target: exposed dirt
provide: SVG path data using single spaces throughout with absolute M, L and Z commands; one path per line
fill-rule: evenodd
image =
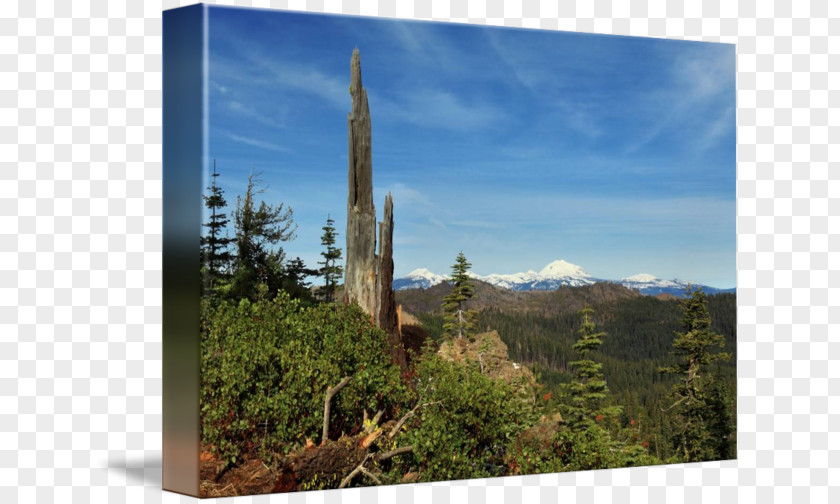
M 319 446 L 309 444 L 302 450 L 284 457 L 274 467 L 269 467 L 256 455 L 245 456 L 244 461 L 234 467 L 224 470 L 224 465 L 206 448 L 200 454 L 200 496 L 205 497 L 222 497 L 335 488 L 370 454 L 384 451 L 382 444 L 387 436 L 379 435 L 388 432 L 394 427 L 395 421 L 389 421 L 371 433 L 363 432 L 353 436 L 344 436 L 335 442 L 331 440 Z M 356 484 L 373 484 L 359 473 L 354 480 Z M 377 472 L 372 463 L 367 468 L 373 472 Z
M 443 359 L 459 362 L 471 361 L 479 363 L 482 373 L 496 380 L 500 380 L 512 385 L 514 389 L 526 400 L 533 400 L 537 385 L 536 379 L 528 367 L 510 360 L 507 347 L 496 330 L 475 335 L 473 342 L 465 338 L 456 338 L 441 344 L 438 353 Z
M 200 454 L 200 497 L 223 497 L 258 494 L 271 492 L 275 485 L 277 473 L 266 465 L 257 457 L 247 456 L 241 464 L 226 470 L 219 475 L 220 471 L 224 470 L 225 464 L 217 459 L 206 447 Z

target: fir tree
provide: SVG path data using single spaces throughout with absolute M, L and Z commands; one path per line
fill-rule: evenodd
M 203 277 L 205 290 L 205 295 L 211 293 L 216 285 L 216 280 L 227 272 L 233 256 L 228 248 L 233 239 L 221 236 L 229 221 L 226 214 L 221 211 L 227 204 L 223 195 L 223 191 L 217 184 L 216 180 L 219 175 L 216 171 L 216 164 L 214 159 L 212 179 L 212 185 L 207 188 L 210 193 L 203 196 L 205 205 L 210 211 L 210 221 L 202 225 L 208 228 L 206 235 L 200 238 L 202 257 L 202 262 L 204 273 Z
M 470 278 L 467 273 L 471 265 L 461 251 L 456 259 L 456 263 L 452 267 L 452 274 L 449 282 L 453 288 L 452 292 L 443 299 L 444 316 L 443 333 L 451 336 L 460 338 L 472 336 L 476 325 L 476 311 L 466 310 L 466 302 L 473 297 L 475 290 Z
M 619 428 L 619 417 L 622 413 L 622 406 L 612 405 L 608 395 L 609 390 L 602 369 L 602 364 L 586 358 L 590 352 L 601 347 L 606 332 L 595 332 L 595 324 L 590 317 L 595 311 L 585 306 L 578 313 L 582 319 L 578 332 L 579 337 L 572 347 L 582 359 L 568 363 L 574 370 L 572 381 L 560 387 L 567 397 L 562 409 L 564 427 L 557 432 L 554 441 L 560 457 L 561 470 L 579 470 L 629 466 L 656 463 L 656 459 L 648 455 L 645 447 L 637 443 L 633 434 Z
M 311 288 L 311 283 L 305 280 L 310 276 L 315 276 L 319 274 L 319 270 L 315 270 L 308 268 L 300 257 L 296 257 L 287 261 L 282 270 L 282 278 L 280 288 L 286 292 L 294 299 L 298 299 L 304 302 L 304 305 L 309 305 L 314 303 L 314 299 Z
M 693 290 L 689 287 L 690 297 L 682 302 L 683 314 L 682 325 L 684 332 L 677 332 L 673 342 L 673 353 L 680 360 L 676 365 L 659 369 L 661 373 L 676 374 L 680 378 L 671 391 L 672 404 L 663 410 L 670 413 L 670 420 L 673 428 L 671 440 L 675 450 L 679 453 L 683 461 L 688 462 L 726 458 L 727 454 L 721 452 L 726 443 L 722 443 L 720 422 L 728 423 L 724 410 L 723 401 L 715 389 L 715 381 L 703 374 L 704 367 L 717 361 L 730 359 L 729 353 L 713 351 L 724 346 L 725 341 L 723 336 L 712 331 L 706 296 L 702 289 Z
M 282 286 L 284 275 L 283 267 L 285 256 L 283 249 L 277 244 L 293 239 L 296 226 L 292 219 L 292 210 L 281 203 L 276 207 L 261 201 L 258 207 L 253 198 L 263 190 L 255 189 L 256 180 L 253 173 L 248 176 L 248 184 L 244 198 L 237 198 L 237 206 L 234 213 L 236 255 L 233 282 L 231 293 L 238 298 L 246 297 L 254 299 L 257 285 L 264 284 L 268 287 L 268 292 L 272 295 Z
M 340 278 L 343 273 L 343 269 L 341 265 L 336 262 L 341 259 L 342 253 L 340 248 L 335 247 L 337 233 L 334 226 L 334 220 L 328 215 L 327 224 L 322 228 L 324 232 L 321 238 L 321 243 L 326 249 L 321 254 L 324 260 L 317 263 L 324 266 L 319 270 L 319 274 L 324 277 L 324 286 L 320 289 L 321 295 L 325 302 L 329 303 L 333 301 L 336 288 L 336 279 Z
M 736 458 L 737 454 L 736 437 L 736 418 L 734 404 L 734 390 L 729 389 L 720 377 L 716 377 L 707 401 L 711 414 L 709 427 L 716 455 L 715 459 L 724 460 Z
M 571 383 L 566 384 L 564 388 L 569 400 L 564 417 L 565 423 L 576 430 L 584 430 L 591 426 L 592 421 L 602 422 L 617 417 L 621 412 L 621 406 L 605 406 L 608 390 L 607 384 L 602 371 L 602 364 L 586 358 L 590 351 L 597 350 L 602 345 L 606 332 L 595 332 L 595 323 L 589 318 L 595 311 L 585 306 L 578 313 L 583 318 L 578 332 L 579 337 L 572 347 L 582 359 L 568 363 L 574 370 L 574 377 Z

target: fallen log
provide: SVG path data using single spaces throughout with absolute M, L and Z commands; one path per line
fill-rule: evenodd
M 381 486 L 382 482 L 364 466 L 369 460 L 381 461 L 389 459 L 394 456 L 411 452 L 414 448 L 411 446 L 406 446 L 386 452 L 377 454 L 369 453 L 356 468 L 353 469 L 342 481 L 338 488 L 345 488 L 360 473 L 365 475 L 372 479 L 377 484 Z
M 328 439 L 330 403 L 334 396 L 350 381 L 350 377 L 345 377 L 339 384 L 327 390 L 325 397 L 324 420 L 321 445 L 315 446 L 309 442 L 305 448 L 284 458 L 280 465 L 273 492 L 284 492 L 313 489 L 336 488 L 343 488 L 352 483 L 361 473 L 379 486 L 382 482 L 377 474 L 376 464 L 413 451 L 413 446 L 405 446 L 387 450 L 393 443 L 393 439 L 418 409 L 435 403 L 419 403 L 396 422 L 392 420 L 380 425 L 384 412 L 379 410 L 371 420 L 364 414 L 363 427 L 359 433 L 351 436 L 342 436 L 336 441 Z

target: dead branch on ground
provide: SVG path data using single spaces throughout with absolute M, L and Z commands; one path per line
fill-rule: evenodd
M 352 377 L 348 376 L 343 378 L 339 384 L 329 389 L 328 390 L 325 397 L 322 438 L 321 445 L 328 439 L 329 423 L 329 417 L 332 397 L 347 385 L 351 378 Z

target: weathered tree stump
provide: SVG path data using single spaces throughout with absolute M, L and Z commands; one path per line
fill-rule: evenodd
M 394 269 L 393 252 L 393 201 L 390 191 L 385 200 L 384 211 L 384 220 L 379 223 L 379 243 L 380 251 L 378 257 L 377 291 L 379 296 L 379 314 L 378 321 L 379 327 L 387 332 L 389 345 L 392 361 L 399 366 L 403 374 L 408 371 L 407 361 L 401 334 L 393 285 L 393 273 Z
M 366 91 L 362 85 L 359 51 L 355 49 L 351 61 L 351 78 L 350 91 L 352 102 L 352 112 L 348 114 L 348 206 L 346 240 L 345 295 L 348 302 L 356 301 L 367 313 L 377 316 L 375 242 L 376 218 L 373 200 L 372 177 L 371 123 Z
M 376 237 L 377 227 L 375 209 L 373 202 L 371 125 L 370 114 L 366 92 L 362 84 L 359 51 L 355 49 L 351 59 L 351 79 L 350 88 L 352 111 L 348 116 L 348 203 L 346 239 L 345 302 L 356 302 L 373 317 L 374 323 L 388 333 L 388 341 L 392 360 L 406 374 L 408 367 L 401 339 L 393 288 L 393 226 L 393 199 L 390 193 L 386 196 L 383 221 L 379 223 L 379 255 L 376 254 Z

